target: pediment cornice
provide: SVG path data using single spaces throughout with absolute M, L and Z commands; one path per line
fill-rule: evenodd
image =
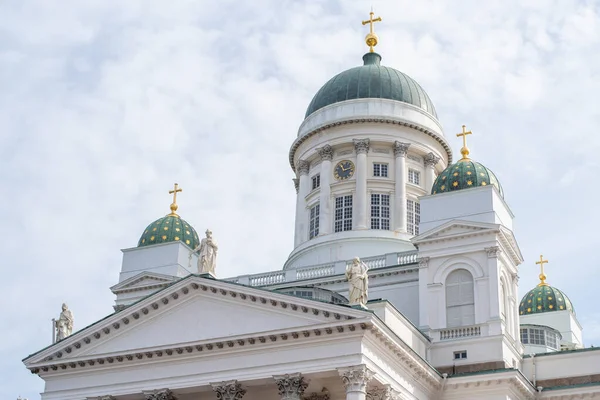
M 43 371 L 82 367 L 123 362 L 155 357 L 169 356 L 197 351 L 209 351 L 256 344 L 316 336 L 338 334 L 367 328 L 371 317 L 370 313 L 348 307 L 323 303 L 241 285 L 191 275 L 155 293 L 123 310 L 117 312 L 28 357 L 23 361 L 34 374 Z M 105 356 L 78 356 L 87 348 L 110 339 L 111 334 L 132 324 L 141 324 L 146 319 L 150 319 L 163 307 L 169 307 L 189 296 L 193 296 L 195 292 L 217 297 L 226 296 L 264 308 L 272 309 L 276 308 L 280 312 L 304 314 L 319 318 L 323 323 L 312 324 L 308 327 L 292 328 L 286 331 L 265 333 L 209 342 L 187 343 L 168 348 L 146 349 L 129 353 L 115 354 Z

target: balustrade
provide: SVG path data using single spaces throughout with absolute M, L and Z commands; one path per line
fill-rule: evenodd
M 445 329 L 440 331 L 440 340 L 450 340 L 463 338 L 468 337 L 481 336 L 481 326 L 469 326 L 467 327 L 461 327 Z

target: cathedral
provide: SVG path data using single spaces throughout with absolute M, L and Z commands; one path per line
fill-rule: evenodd
M 374 51 L 378 41 L 373 25 L 380 20 L 371 11 L 366 42 L 369 49 L 359 64 L 332 77 L 315 93 L 288 153 L 296 192 L 294 246 L 285 264 L 262 274 L 222 277 L 225 266 L 218 264 L 218 233 L 198 232 L 178 214 L 177 195 L 183 190 L 176 184 L 170 192 L 173 198 L 169 213 L 146 226 L 135 247 L 124 249 L 119 281 L 110 288 L 116 298 L 113 313 L 87 327 L 77 327 L 67 304 L 55 324 L 54 343 L 24 358 L 25 367 L 45 381 L 42 400 L 257 400 L 520 399 L 600 399 L 600 350 L 584 347 L 580 324 L 571 301 L 545 274 L 546 259 L 535 260 L 540 272 L 538 286 L 518 290 L 519 267 L 523 259 L 513 227 L 513 217 L 498 176 L 471 155 L 466 142 L 478 139 L 465 125 L 444 133 L 431 98 L 413 78 L 382 63 L 382 56 Z M 459 142 L 462 146 L 458 156 L 451 149 Z

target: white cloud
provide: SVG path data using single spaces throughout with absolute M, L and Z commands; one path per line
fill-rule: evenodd
M 295 197 L 287 155 L 312 94 L 335 73 L 361 63 L 365 30 L 360 24 L 370 8 L 371 2 L 219 1 L 65 1 L 61 8 L 36 0 L 0 5 L 0 171 L 0 216 L 4 228 L 0 230 L 6 327 L 0 346 L 4 356 L 0 370 L 0 397 L 10 399 L 22 395 L 34 399 L 43 382 L 26 371 L 19 360 L 49 343 L 51 318 L 57 314 L 62 300 L 70 303 L 80 328 L 111 312 L 112 296 L 108 289 L 118 278 L 121 248 L 134 246 L 145 225 L 169 211 L 167 191 L 175 180 L 185 189 L 180 199 L 181 215 L 200 231 L 211 226 L 220 244 L 220 277 L 280 268 L 292 249 Z M 592 3 L 573 1 L 464 1 L 458 5 L 436 0 L 387 2 L 379 0 L 373 5 L 384 20 L 378 27 L 383 63 L 408 73 L 428 91 L 453 144 L 453 135 L 464 122 L 473 129 L 472 155 L 493 169 L 505 186 L 506 197 L 517 217 L 517 237 L 527 260 L 520 273 L 522 293 L 535 284 L 537 273 L 532 261 L 541 251 L 550 258 L 549 279 L 570 295 L 581 318 L 594 312 L 585 298 L 593 294 L 591 257 L 600 217 L 595 211 L 599 191 L 594 182 L 600 138 L 596 131 L 600 121 L 596 99 L 599 92 L 598 11 Z

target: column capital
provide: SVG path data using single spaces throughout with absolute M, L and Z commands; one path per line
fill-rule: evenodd
M 367 154 L 370 148 L 370 139 L 353 139 L 354 146 L 357 154 Z
M 168 389 L 159 389 L 161 390 L 156 390 L 145 392 L 143 392 L 143 396 L 144 395 L 146 400 L 177 400 L 173 393 Z
M 411 144 L 409 143 L 404 143 L 397 141 L 395 141 L 393 146 L 394 152 L 395 157 L 405 157 L 409 148 Z
M 323 161 L 331 161 L 333 158 L 334 152 L 331 146 L 327 144 L 327 145 L 317 149 L 317 151 L 319 155 Z
M 500 246 L 495 246 L 491 247 L 485 248 L 488 258 L 497 258 L 501 251 L 499 247 Z
M 300 179 L 296 178 L 291 179 L 293 180 L 294 185 L 297 195 L 299 192 L 299 180 Z
M 368 400 L 400 400 L 400 393 L 391 388 L 389 384 L 382 387 L 375 387 L 368 390 L 366 398 Z
M 297 168 L 298 173 L 301 175 L 306 175 L 308 174 L 310 165 L 309 162 L 308 162 L 304 160 L 299 160 L 296 168 Z
M 330 396 L 329 392 L 327 388 L 323 387 L 321 391 L 321 393 L 318 393 L 314 392 L 308 395 L 303 395 L 303 400 L 330 400 Z
M 429 263 L 430 259 L 429 257 L 422 257 L 418 259 L 419 268 L 427 268 Z
M 232 380 L 228 381 L 224 381 L 219 383 L 211 383 L 213 390 L 216 394 L 218 400 L 240 400 L 246 394 L 246 390 L 242 386 L 237 380 Z
M 375 373 L 370 370 L 364 364 L 343 368 L 338 368 L 338 373 L 339 373 L 347 393 L 352 392 L 365 392 L 367 383 L 373 378 L 374 374 Z
M 275 380 L 280 395 L 283 400 L 301 400 L 302 396 L 304 392 L 308 386 L 308 381 L 303 377 L 301 373 L 295 373 L 293 374 L 278 375 L 272 376 Z
M 434 153 L 430 152 L 424 158 L 424 163 L 426 167 L 433 167 L 440 161 L 440 157 L 437 157 Z

